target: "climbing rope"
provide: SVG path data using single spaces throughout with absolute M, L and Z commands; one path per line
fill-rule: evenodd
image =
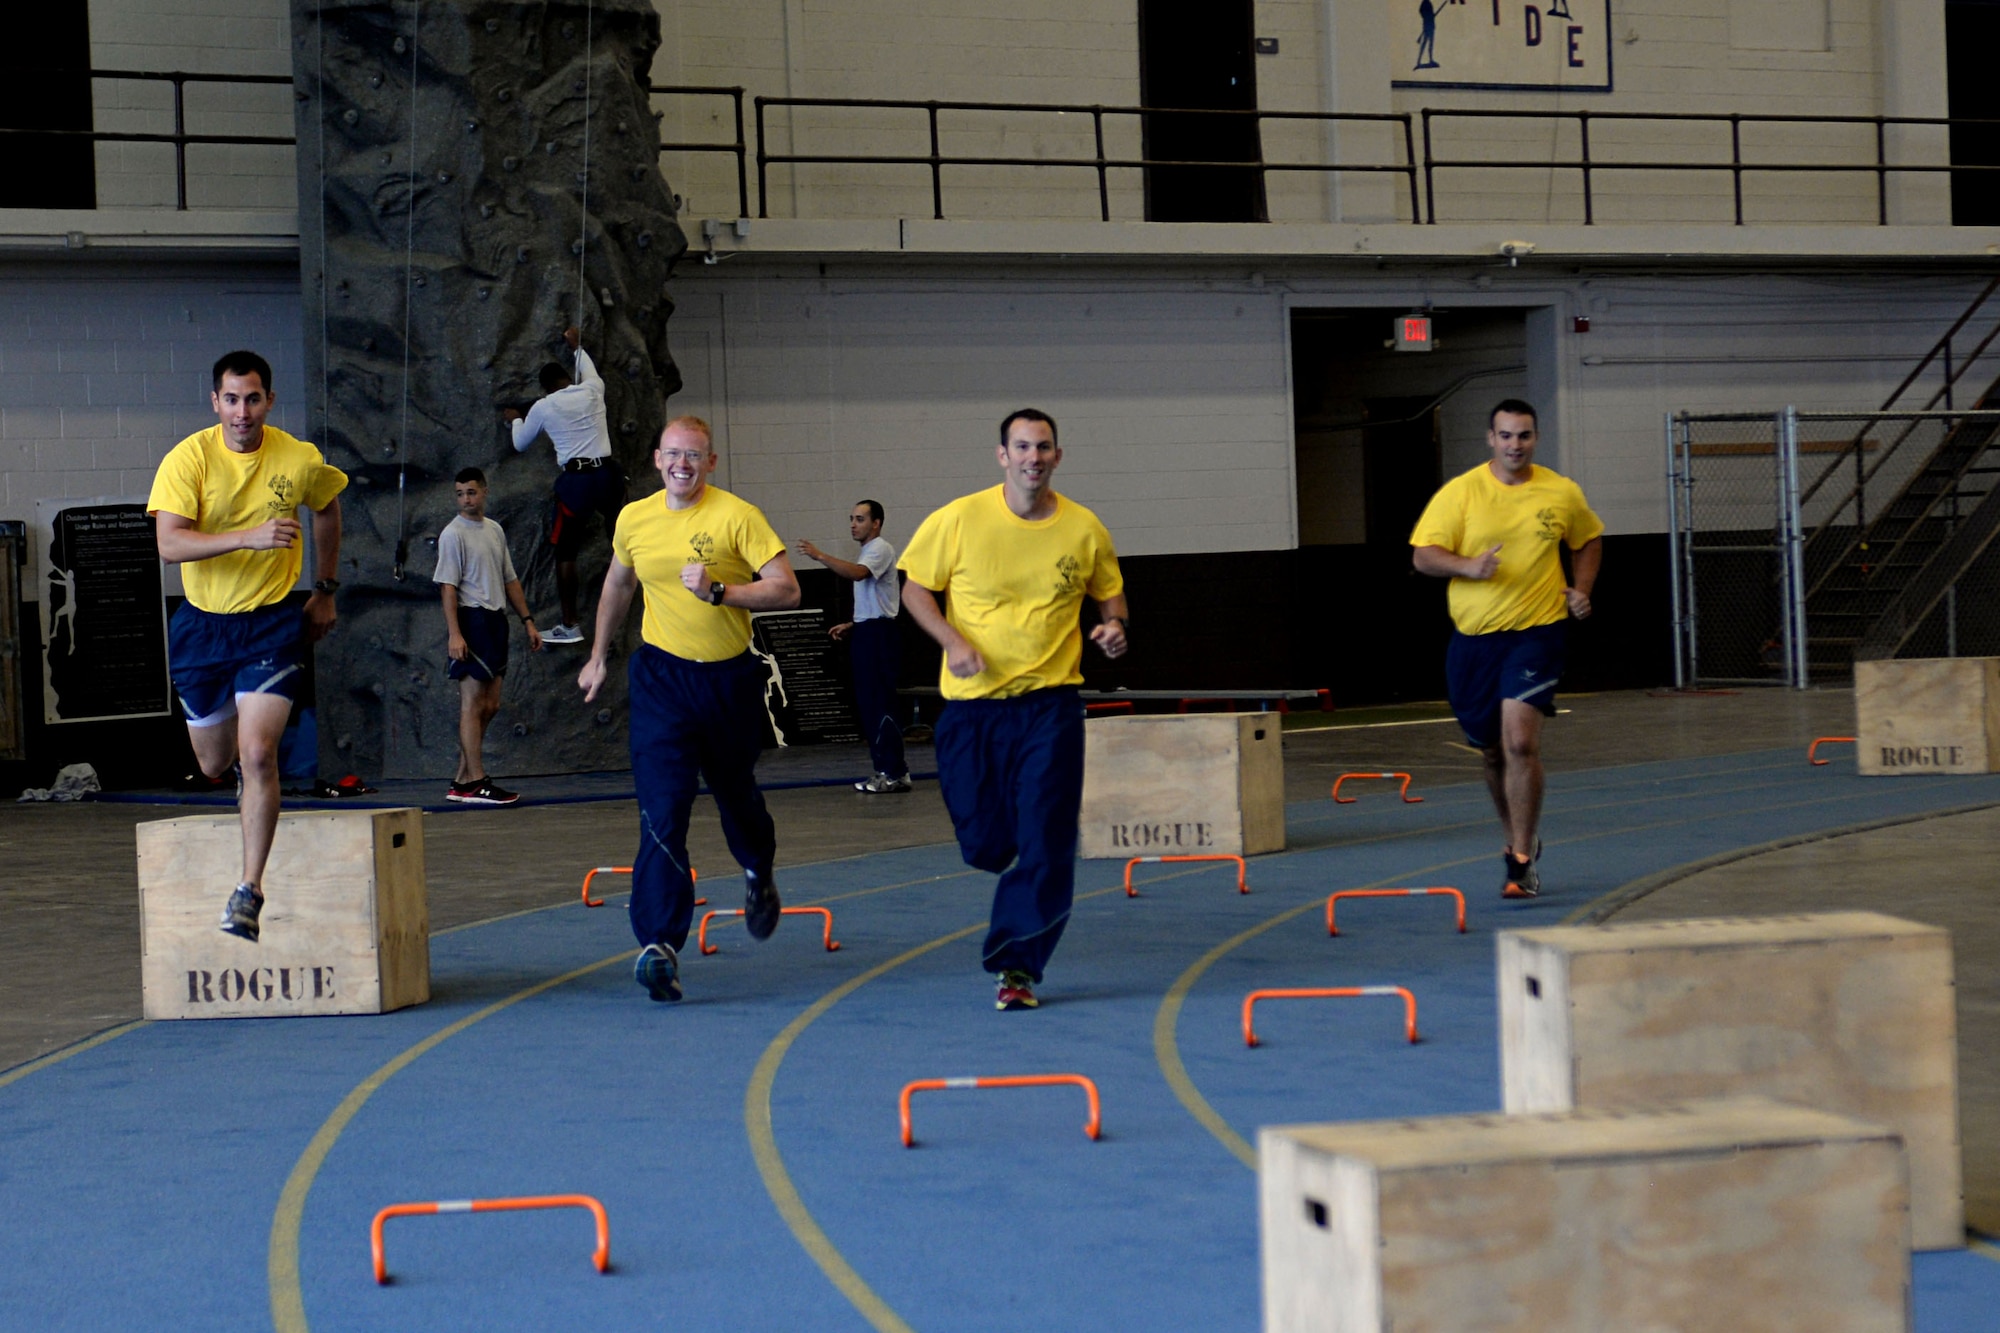
M 587 255 L 590 132 L 592 116 L 592 85 L 594 70 L 594 0 L 586 0 L 586 51 L 583 150 L 583 165 L 581 176 L 580 225 L 578 247 L 579 269 L 579 289 L 577 299 L 576 327 L 581 331 L 584 321 L 584 303 L 588 288 L 585 268 Z
M 397 487 L 398 515 L 396 527 L 397 538 L 392 573 L 396 581 L 403 582 L 408 551 L 406 530 L 410 384 L 410 350 L 414 280 L 414 223 L 416 202 L 418 107 L 418 41 L 421 19 L 421 0 L 414 0 L 410 47 L 410 97 L 406 219 L 405 291 L 402 345 L 403 356 Z

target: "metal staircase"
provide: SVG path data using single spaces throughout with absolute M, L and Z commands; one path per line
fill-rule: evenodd
M 1880 407 L 1800 494 L 1801 506 L 1847 482 L 1846 495 L 1817 504 L 1827 515 L 1808 533 L 1803 546 L 1808 665 L 1813 675 L 1846 675 L 1855 660 L 1895 656 L 2000 532 L 2000 418 L 1967 416 L 1954 407 L 1954 391 L 2000 337 L 1999 318 L 1969 353 L 1954 363 L 1953 344 L 2000 288 L 1995 278 Z M 1921 375 L 1941 362 L 1944 382 L 1919 409 L 1897 407 Z M 1909 455 L 1942 429 L 1929 455 L 1910 471 L 1886 503 L 1877 499 Z M 2000 408 L 2000 380 L 1990 359 L 1978 372 L 1990 383 L 1971 411 Z M 1870 430 L 1901 426 L 1885 446 L 1870 438 Z

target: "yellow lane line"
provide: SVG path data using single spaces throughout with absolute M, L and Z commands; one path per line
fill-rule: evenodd
M 1186 997 L 1203 974 L 1222 957 L 1265 932 L 1321 907 L 1324 899 L 1314 897 L 1213 947 L 1172 982 L 1157 1011 L 1152 1035 L 1156 1059 L 1164 1077 L 1176 1097 L 1190 1114 L 1249 1169 L 1256 1170 L 1257 1158 L 1255 1148 L 1236 1132 L 1202 1095 L 1187 1072 L 1178 1050 L 1177 1023 Z M 1361 887 L 1386 887 L 1400 878 L 1415 877 L 1488 859 L 1483 855 L 1433 865 L 1385 878 Z
M 351 1091 L 321 1125 L 294 1166 L 282 1190 L 269 1235 L 268 1274 L 272 1321 L 277 1333 L 304 1333 L 308 1329 L 299 1276 L 298 1243 L 305 1205 L 315 1178 L 345 1128 L 385 1082 L 439 1045 L 476 1024 L 516 1004 L 611 965 L 633 958 L 639 950 L 633 948 L 532 985 L 436 1031 L 384 1064 Z
M 1233 1155 L 1254 1171 L 1256 1164 L 1254 1149 L 1214 1109 L 1191 1080 L 1178 1053 L 1177 1021 L 1186 997 L 1202 975 L 1219 959 L 1259 934 L 1318 907 L 1324 899 L 1312 899 L 1214 947 L 1183 972 L 1170 987 L 1157 1010 L 1154 1031 L 1156 1062 L 1179 1102 Z M 1875 793 L 1862 792 L 1843 795 L 1823 795 L 1815 799 L 1610 829 L 1549 843 L 1553 847 L 1696 823 L 1724 815 L 1754 814 L 1869 797 Z M 1377 887 L 1488 859 L 1476 856 L 1405 871 L 1363 887 Z M 1317 848 L 1276 854 L 1272 860 L 1337 849 Z
M 537 983 L 444 1027 L 405 1050 L 358 1084 L 323 1122 L 296 1163 L 282 1191 L 270 1232 L 268 1271 L 273 1326 L 281 1333 L 306 1333 L 307 1327 L 299 1273 L 298 1242 L 306 1202 L 315 1177 L 346 1127 L 368 1101 L 390 1078 L 447 1040 L 500 1011 L 593 972 L 634 957 L 638 951 L 633 948 Z M 838 895 L 816 901 L 830 902 L 971 875 L 972 870 L 932 876 Z M 121 1028 L 96 1039 L 109 1041 Z
M 781 1064 L 800 1035 L 831 1008 L 869 982 L 935 950 L 987 929 L 984 921 L 935 938 L 842 983 L 799 1014 L 768 1045 L 757 1062 L 745 1091 L 744 1120 L 754 1159 L 769 1195 L 795 1238 L 833 1284 L 878 1333 L 914 1333 L 910 1326 L 867 1284 L 817 1223 L 789 1175 L 776 1142 L 770 1100 Z M 1123 883 L 1077 895 L 1073 901 L 1080 902 L 1123 891 Z M 1203 872 L 1206 867 L 1167 873 L 1141 883 L 1156 884 Z
M 0 1087 L 5 1087 L 31 1074 L 53 1066 L 133 1031 L 149 1025 L 150 1020 L 135 1020 L 112 1027 L 57 1051 L 29 1061 L 0 1075 Z
M 837 1249 L 811 1214 L 792 1181 L 775 1140 L 770 1101 L 779 1066 L 797 1039 L 812 1023 L 861 986 L 917 958 L 986 929 L 983 922 L 941 936 L 867 970 L 829 992 L 800 1013 L 770 1043 L 759 1058 L 745 1092 L 744 1120 L 758 1172 L 781 1216 L 803 1248 L 833 1284 L 879 1333 L 913 1333 L 910 1327 L 882 1300 Z

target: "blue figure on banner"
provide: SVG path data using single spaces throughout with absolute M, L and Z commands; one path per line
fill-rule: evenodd
M 1437 11 L 1433 0 L 1420 0 L 1418 11 L 1422 27 L 1417 48 L 1416 70 L 1433 69 L 1440 67 L 1435 58 L 1435 48 Z

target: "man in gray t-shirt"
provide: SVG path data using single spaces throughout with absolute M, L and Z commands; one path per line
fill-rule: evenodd
M 885 512 L 877 500 L 864 500 L 856 503 L 850 514 L 850 535 L 860 546 L 858 563 L 827 555 L 809 541 L 800 540 L 797 550 L 854 584 L 854 621 L 832 626 L 831 636 L 850 643 L 852 673 L 861 731 L 870 748 L 874 775 L 853 785 L 866 794 L 907 793 L 911 788 L 896 705 L 901 656 L 898 620 L 901 602 L 895 548 L 881 536 Z
M 531 651 L 540 651 L 543 642 L 534 624 L 500 524 L 485 516 L 487 484 L 481 469 L 468 467 L 455 476 L 455 500 L 460 513 L 440 532 L 434 582 L 440 586 L 448 639 L 448 677 L 461 683 L 460 752 L 456 776 L 447 790 L 447 800 L 459 803 L 506 806 L 519 801 L 519 795 L 491 783 L 483 764 L 483 737 L 499 706 L 501 680 L 507 668 L 509 644 L 508 603 L 523 622 Z

